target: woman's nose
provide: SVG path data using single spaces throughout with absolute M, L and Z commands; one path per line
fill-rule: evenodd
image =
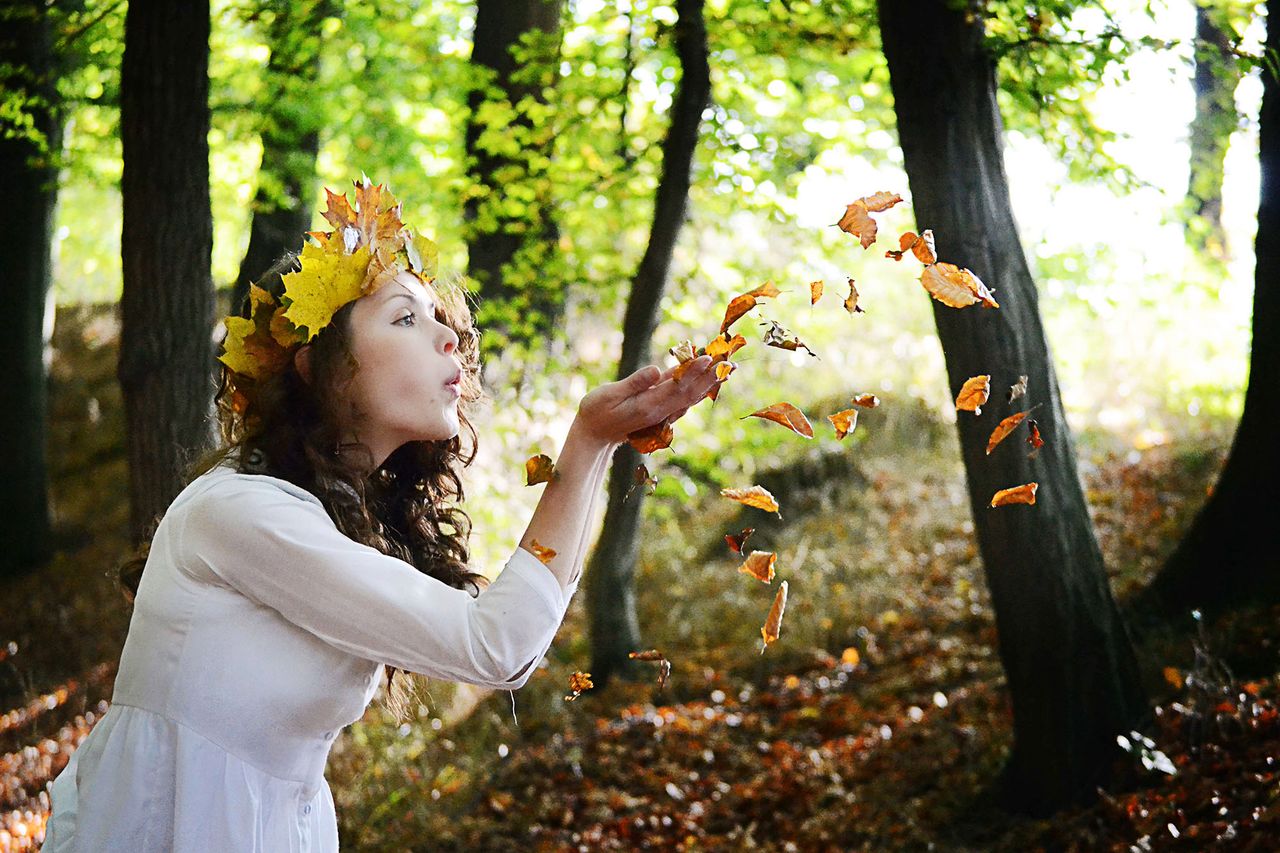
M 452 354 L 456 349 L 459 341 L 457 333 L 451 328 L 445 327 L 446 333 L 444 339 L 444 351 L 445 355 Z

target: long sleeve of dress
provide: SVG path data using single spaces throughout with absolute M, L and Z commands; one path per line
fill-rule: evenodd
M 254 475 L 227 476 L 186 503 L 177 522 L 178 568 L 196 579 L 228 586 L 333 646 L 354 655 L 432 677 L 512 690 L 524 685 L 553 640 L 577 583 L 563 590 L 551 572 L 526 550 L 517 548 L 496 580 L 476 597 L 423 574 L 408 563 L 356 542 L 338 530 L 316 497 L 286 481 Z

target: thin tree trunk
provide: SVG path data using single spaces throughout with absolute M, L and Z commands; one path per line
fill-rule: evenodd
M 58 175 L 55 161 L 61 147 L 61 129 L 49 27 L 43 3 L 30 1 L 12 4 L 0 18 L 0 88 L 25 102 L 38 138 L 8 134 L 0 127 L 0 182 L 10 202 L 0 207 L 0 270 L 5 284 L 6 308 L 11 320 L 0 340 L 0 362 L 7 366 L 0 403 L 6 415 L 5 452 L 0 455 L 0 542 L 6 543 L 0 558 L 0 577 L 39 567 L 53 554 L 46 449 L 47 417 L 48 335 L 50 331 L 51 244 Z
M 318 77 L 321 41 L 320 24 L 331 12 L 329 0 L 283 0 L 275 4 L 275 15 L 268 29 L 270 55 L 267 69 L 261 138 L 263 150 L 247 250 L 240 266 L 232 296 L 233 311 L 247 297 L 249 285 L 286 251 L 299 251 L 312 218 L 311 196 L 319 145 L 318 109 L 306 101 L 314 96 L 311 87 Z
M 210 17 L 208 1 L 176 3 L 159 0 L 132 0 L 128 6 L 121 78 L 122 194 L 123 198 L 121 344 L 118 372 L 125 406 L 131 501 L 131 533 L 136 542 L 144 538 L 153 519 L 161 515 L 181 488 L 187 461 L 212 443 L 213 346 L 212 337 L 214 302 L 210 266 L 212 238 L 207 139 L 209 127 L 207 64 Z
M 1196 7 L 1195 68 L 1193 81 L 1196 99 L 1195 115 L 1190 127 L 1190 171 L 1187 195 L 1187 239 L 1194 248 L 1218 259 L 1225 259 L 1226 237 L 1222 222 L 1222 189 L 1225 159 L 1231 136 L 1237 125 L 1234 93 L 1241 76 L 1240 66 L 1233 56 L 1231 35 L 1227 18 L 1229 0 L 1198 0 Z
M 1129 638 L 1112 598 L 1076 468 L 1076 458 L 1038 308 L 1036 291 L 1015 228 L 1003 162 L 1002 122 L 997 107 L 993 64 L 983 47 L 983 19 L 940 0 L 880 0 L 880 29 L 889 68 L 901 143 L 918 225 L 935 231 L 940 259 L 973 269 L 996 293 L 1000 309 L 933 307 L 953 394 L 971 376 L 990 373 L 993 395 L 981 418 L 959 411 L 958 429 L 978 543 L 995 611 L 999 649 L 1012 698 L 1014 743 L 1002 780 L 1006 803 L 1015 809 L 1043 813 L 1091 795 L 1117 750 L 1116 739 L 1146 712 Z M 1006 406 L 1005 393 L 1021 373 L 1029 376 L 1028 402 L 1042 404 L 1036 414 L 1048 444 L 1030 461 L 1021 442 L 1008 440 L 988 458 L 984 447 L 997 420 L 1028 403 Z M 1031 481 L 1039 482 L 1036 506 L 987 507 L 995 491 Z
M 469 97 L 470 114 L 465 133 L 466 152 L 472 164 L 471 175 L 483 195 L 467 199 L 464 214 L 470 227 L 467 275 L 478 284 L 479 320 L 486 330 L 485 352 L 492 352 L 511 342 L 528 342 L 537 339 L 550 340 L 564 308 L 564 282 L 528 273 L 546 266 L 560 238 L 543 163 L 548 163 L 554 141 L 549 131 L 513 156 L 494 154 L 479 145 L 487 125 L 476 119 L 482 105 L 493 95 L 514 106 L 527 96 L 542 102 L 545 81 L 517 80 L 518 72 L 527 71 L 511 53 L 525 35 L 534 34 L 555 40 L 557 55 L 563 0 L 478 0 L 471 63 L 492 71 L 497 92 L 476 89 Z M 523 184 L 535 194 L 517 216 L 506 210 L 509 188 L 516 184 Z M 510 275 L 512 263 L 520 265 L 527 273 L 514 281 Z M 517 124 L 527 131 L 529 122 L 517 117 Z M 534 62 L 548 62 L 547 57 L 535 57 Z
M 1263 91 L 1259 126 L 1261 183 L 1255 249 L 1256 258 L 1249 381 L 1242 416 L 1225 466 L 1210 497 L 1170 559 L 1138 603 L 1141 609 L 1185 610 L 1197 606 L 1211 611 L 1252 599 L 1273 601 L 1280 596 L 1280 538 L 1277 534 L 1274 489 L 1280 477 L 1280 447 L 1273 432 L 1280 421 L 1280 129 L 1280 84 L 1274 59 L 1262 67 Z M 1266 55 L 1280 58 L 1280 24 L 1273 15 L 1280 16 L 1280 7 L 1268 2 Z
M 624 336 L 617 376 L 623 378 L 648 363 L 661 300 L 667 281 L 672 255 L 686 215 L 692 165 L 701 117 L 711 95 L 707 39 L 702 0 L 677 0 L 676 45 L 682 71 L 671 122 L 663 147 L 663 170 L 656 194 L 653 220 L 647 249 L 632 281 L 624 322 Z M 640 633 L 635 607 L 634 571 L 637 560 L 643 491 L 638 490 L 626 499 L 640 455 L 628 444 L 623 444 L 614 455 L 609 476 L 607 509 L 602 532 L 592 555 L 586 581 L 592 655 L 591 670 L 595 683 L 603 688 L 612 675 L 626 672 L 629 663 L 628 652 L 640 649 Z

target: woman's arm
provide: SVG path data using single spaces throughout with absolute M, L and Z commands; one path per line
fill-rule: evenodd
M 584 560 L 599 494 L 614 451 L 629 433 L 668 418 L 677 419 L 717 384 L 709 357 L 703 356 L 676 381 L 672 378 L 673 370 L 661 371 L 652 364 L 619 381 L 601 386 L 584 397 L 556 464 L 559 476 L 548 483 L 519 545 L 532 552 L 532 541 L 558 552 L 548 565 L 564 590 L 577 581 Z

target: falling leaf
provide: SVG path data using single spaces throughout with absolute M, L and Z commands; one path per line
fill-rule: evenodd
M 760 298 L 775 298 L 782 292 L 770 281 L 766 281 L 764 284 L 749 292 L 735 297 L 729 304 L 720 330 L 723 335 L 735 322 L 752 309 Z
M 1029 435 L 1026 441 L 1033 448 L 1028 458 L 1033 458 L 1037 455 L 1039 450 L 1045 443 L 1041 436 L 1037 421 L 1033 419 L 1028 421 Z
M 566 701 L 572 701 L 579 697 L 581 693 L 594 687 L 589 673 L 576 671 L 570 675 L 569 688 L 572 692 L 571 695 L 564 696 Z
M 664 420 L 648 427 L 627 434 L 628 443 L 639 453 L 646 454 L 669 447 L 674 437 L 674 430 L 669 420 Z
M 747 344 L 747 339 L 739 333 L 730 338 L 727 332 L 716 336 L 705 348 L 705 354 L 711 356 L 714 362 L 720 362 L 728 359 L 738 350 Z
M 816 353 L 796 336 L 792 336 L 790 332 L 774 320 L 769 320 L 760 325 L 768 325 L 763 341 L 766 345 L 790 351 L 795 351 L 802 347 L 810 354 L 816 357 Z
M 754 532 L 756 528 L 745 528 L 738 534 L 726 534 L 724 538 L 728 546 L 732 552 L 741 555 L 744 544 Z
M 1007 401 L 1011 403 L 1015 400 L 1025 395 L 1027 388 L 1028 376 L 1020 374 L 1018 382 L 1010 386 L 1010 389 L 1007 395 Z
M 773 496 L 761 486 L 755 485 L 745 489 L 721 489 L 721 495 L 743 504 L 770 512 L 778 512 L 780 517 L 779 507 Z
M 922 286 L 937 300 L 950 307 L 961 308 L 981 302 L 985 308 L 999 308 L 992 294 L 975 274 L 970 271 L 948 263 L 939 262 L 925 266 L 920 279 Z
M 976 415 L 981 415 L 981 408 L 988 400 L 990 388 L 990 375 L 980 375 L 968 379 L 964 384 L 955 402 L 957 411 L 972 411 Z
M 764 583 L 771 583 L 775 573 L 774 567 L 777 559 L 775 552 L 753 551 L 738 568 L 738 572 L 750 575 Z
M 549 565 L 550 561 L 557 555 L 557 551 L 553 549 L 541 545 L 536 538 L 531 541 L 531 549 L 536 557 L 545 565 Z
M 878 229 L 877 223 L 868 213 L 885 211 L 903 200 L 900 195 L 886 191 L 881 191 L 872 195 L 863 197 L 848 205 L 845 212 L 837 224 L 840 229 L 860 239 L 861 246 L 865 249 L 875 242 Z
M 873 394 L 865 393 L 856 396 L 851 400 L 851 404 L 863 408 L 872 409 L 878 407 L 880 404 L 878 397 Z
M 848 297 L 843 302 L 844 308 L 850 313 L 865 313 L 863 309 L 858 305 L 859 295 L 855 285 L 855 280 L 849 277 L 848 282 L 850 292 Z
M 1163 675 L 1166 681 L 1174 688 L 1180 690 L 1183 686 L 1183 679 L 1178 669 L 1174 667 L 1168 666 L 1163 668 Z
M 1015 429 L 1027 416 L 1028 412 L 1021 412 L 1007 417 L 1000 422 L 993 431 L 989 438 L 985 454 L 989 455 L 996 446 Z
M 824 283 L 820 280 L 810 282 L 811 298 L 811 306 L 817 303 L 823 294 L 824 288 Z
M 633 473 L 633 483 L 624 498 L 624 501 L 629 499 L 633 491 L 638 488 L 646 488 L 644 494 L 653 494 L 657 484 L 657 479 L 651 476 L 646 466 L 642 464 L 637 466 Z
M 836 432 L 836 438 L 842 440 L 856 427 L 858 413 L 857 409 L 848 409 L 829 416 L 828 419 L 832 424 Z
M 552 460 L 546 454 L 538 454 L 527 459 L 525 464 L 527 485 L 532 486 L 537 484 L 550 482 L 558 477 L 558 472 Z
M 780 402 L 756 411 L 740 419 L 748 417 L 757 417 L 778 423 L 807 438 L 813 438 L 813 428 L 801 410 L 788 402 Z
M 649 662 L 654 662 L 658 663 L 658 680 L 659 690 L 664 689 L 666 681 L 668 680 L 671 670 L 671 664 L 659 650 L 655 649 L 638 652 L 630 652 L 628 656 L 632 659 Z
M 1035 497 L 1038 483 L 1032 482 L 1026 484 L 998 491 L 993 497 L 990 503 L 991 508 L 1012 504 L 1020 504 L 1035 505 Z
M 784 580 L 781 583 L 765 622 L 761 630 L 763 639 L 761 655 L 769 644 L 777 640 L 780 635 L 780 626 L 785 608 L 788 590 L 788 581 Z
M 933 232 L 928 229 L 918 235 L 911 231 L 905 232 L 899 239 L 899 250 L 890 250 L 885 253 L 887 257 L 900 261 L 907 251 L 911 251 L 917 259 L 926 265 L 933 264 L 937 261 Z
M 773 282 L 770 280 L 750 291 L 750 294 L 758 299 L 761 298 L 776 298 L 782 293 Z

